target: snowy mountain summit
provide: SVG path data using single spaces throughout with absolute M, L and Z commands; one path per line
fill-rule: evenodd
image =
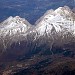
M 74 14 L 68 6 L 63 6 L 65 7 L 60 7 L 55 10 L 49 10 L 44 14 L 45 15 L 41 17 L 36 23 L 37 24 L 36 28 L 36 30 L 38 26 L 38 31 L 42 36 L 45 32 L 49 33 L 53 33 L 55 30 L 56 33 L 66 31 L 67 32 L 68 31 L 74 34 L 75 34 L 75 12 Z
M 24 19 L 19 17 L 19 16 L 14 17 L 10 16 L 9 18 L 4 21 L 0 24 L 0 36 L 4 36 L 8 35 L 11 36 L 18 33 L 25 33 L 27 30 L 28 29 L 31 27 L 31 24 L 28 23 L 27 20 Z

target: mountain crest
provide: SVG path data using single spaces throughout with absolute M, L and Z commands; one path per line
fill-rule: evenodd
M 19 33 L 25 33 L 31 26 L 31 25 L 28 21 L 23 18 L 21 18 L 18 16 L 14 17 L 10 16 L 9 18 L 4 21 L 0 24 L 0 36 L 4 36 L 5 37 L 7 35 L 11 36 L 12 35 Z

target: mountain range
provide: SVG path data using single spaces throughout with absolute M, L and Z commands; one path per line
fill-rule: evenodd
M 46 12 L 41 18 L 36 21 L 35 25 L 31 25 L 27 20 L 18 16 L 13 17 L 11 16 L 2 22 L 0 24 L 0 63 L 1 67 L 0 68 L 1 72 L 0 70 L 1 75 L 75 75 L 75 64 L 74 66 L 75 60 L 75 13 L 67 6 L 63 6 L 65 7 L 60 7 L 55 10 L 51 9 Z

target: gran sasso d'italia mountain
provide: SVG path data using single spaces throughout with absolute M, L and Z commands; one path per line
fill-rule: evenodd
M 54 64 L 55 62 L 55 66 L 59 64 L 60 67 L 61 61 L 63 61 L 62 64 L 64 64 L 68 62 L 70 63 L 71 61 L 74 62 L 75 62 L 75 28 L 75 13 L 67 6 L 63 6 L 65 7 L 60 7 L 55 10 L 48 10 L 40 19 L 39 18 L 35 24 L 35 26 L 31 25 L 28 21 L 23 18 L 18 17 L 20 16 L 12 17 L 12 16 L 7 19 L 1 23 L 0 24 L 0 60 L 1 64 L 7 62 L 7 66 L 6 64 L 2 70 L 1 68 L 1 73 L 4 69 L 3 75 L 15 75 L 14 73 L 16 73 L 16 75 L 23 75 L 26 73 L 26 75 L 46 75 L 46 74 L 42 74 L 42 72 L 43 70 L 43 73 L 46 73 L 46 68 L 48 72 L 48 75 L 50 74 L 49 71 L 52 71 L 51 69 L 52 69 L 55 67 Z M 58 74 L 57 71 L 55 71 L 53 75 L 65 75 L 63 74 Z M 50 66 L 48 65 L 53 64 L 53 68 L 51 65 L 51 68 L 50 70 L 49 70 Z M 12 62 L 12 64 L 9 63 L 9 66 L 8 63 L 9 62 Z M 18 74 L 18 70 L 20 70 L 19 73 L 20 74 Z M 59 68 L 57 67 L 58 68 L 57 70 L 59 70 Z M 74 70 L 75 68 L 75 67 L 73 68 Z M 24 74 L 21 73 L 25 72 L 24 73 Z M 70 65 L 72 65 L 71 63 Z M 7 67 L 9 68 L 6 68 Z M 39 73 L 41 74 L 38 74 Z

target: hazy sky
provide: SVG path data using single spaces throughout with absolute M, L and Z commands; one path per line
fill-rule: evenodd
M 0 0 L 0 21 L 2 21 L 10 16 L 14 16 L 18 15 L 19 16 L 27 19 L 30 23 L 34 24 L 36 20 L 42 16 L 47 10 L 51 9 L 55 9 L 61 6 L 67 5 L 72 8 L 74 7 L 74 0 Z

